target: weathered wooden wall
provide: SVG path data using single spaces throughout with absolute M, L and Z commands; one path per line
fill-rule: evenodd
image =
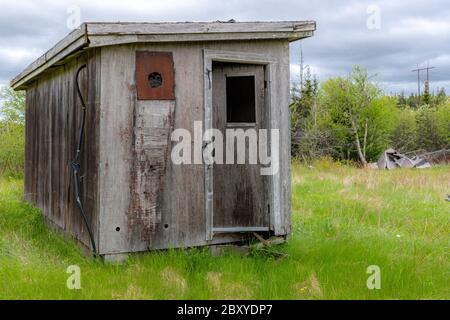
M 75 82 L 75 74 L 79 66 L 87 64 L 87 68 L 80 73 L 80 86 L 87 105 L 87 113 L 84 145 L 81 159 L 82 177 L 81 190 L 86 212 L 98 242 L 98 223 L 97 188 L 99 102 L 100 49 L 92 49 L 66 63 L 51 70 L 38 79 L 27 89 L 26 102 L 26 143 L 25 166 L 25 198 L 42 210 L 45 218 L 58 228 L 72 235 L 83 244 L 90 248 L 90 240 L 86 229 L 74 200 L 71 170 L 71 162 L 75 155 L 81 121 L 81 103 L 76 95 Z
M 276 82 L 274 86 L 276 101 L 272 101 L 278 117 L 270 120 L 273 128 L 280 127 L 280 156 L 282 235 L 290 233 L 290 176 L 289 83 L 289 45 L 287 40 L 263 40 L 248 42 L 205 42 L 169 44 L 138 44 L 103 47 L 101 53 L 101 96 L 99 142 L 99 186 L 100 254 L 111 254 L 161 248 L 206 245 L 205 238 L 204 185 L 204 165 L 173 165 L 169 155 L 173 146 L 169 139 L 169 131 L 182 127 L 193 133 L 194 121 L 203 121 L 203 80 L 203 49 L 264 53 L 276 59 L 274 78 Z M 160 101 L 136 101 L 135 54 L 137 50 L 173 52 L 175 71 L 175 100 L 164 103 Z M 242 234 L 216 235 L 210 244 L 242 239 Z M 151 165 L 153 160 L 155 167 L 146 175 L 136 176 L 136 170 Z M 156 138 L 159 144 L 157 150 L 146 148 L 145 140 Z M 154 123 L 155 119 L 153 113 L 158 114 L 158 122 Z M 150 154 L 158 154 L 157 159 L 152 159 Z M 165 164 L 160 163 L 163 155 Z M 146 131 L 146 127 L 155 129 Z

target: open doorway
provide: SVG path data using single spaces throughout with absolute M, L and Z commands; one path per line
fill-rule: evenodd
M 213 164 L 213 233 L 256 231 L 269 231 L 270 202 L 268 196 L 268 177 L 260 175 L 260 164 L 251 162 L 249 158 L 250 148 L 257 148 L 258 141 L 253 139 L 258 133 L 260 129 L 267 129 L 267 116 L 265 108 L 265 67 L 260 65 L 224 62 L 212 62 L 212 121 L 213 127 L 221 131 L 225 142 L 233 141 L 233 147 L 224 149 L 224 159 L 234 159 L 233 163 Z M 245 133 L 244 137 L 245 149 L 239 148 L 239 138 L 234 134 L 240 130 Z M 238 163 L 238 152 L 244 152 L 245 163 Z
M 278 114 L 271 104 L 273 90 L 272 86 L 273 70 L 276 60 L 264 54 L 226 51 L 204 50 L 204 68 L 205 72 L 204 81 L 204 129 L 219 129 L 227 140 L 227 130 L 240 130 L 247 133 L 250 129 L 257 132 L 261 129 L 272 130 L 273 119 L 277 119 Z M 280 185 L 279 174 L 261 176 L 261 164 L 248 161 L 248 147 L 255 147 L 246 136 L 244 148 L 246 149 L 245 161 L 242 165 L 237 163 L 236 154 L 232 154 L 235 160 L 234 164 L 205 164 L 205 212 L 206 240 L 213 240 L 214 235 L 221 233 L 261 232 L 276 231 L 280 224 Z M 272 150 L 273 144 L 269 139 L 266 143 L 271 155 L 278 158 L 278 152 L 276 148 Z M 224 153 L 228 151 L 226 147 Z

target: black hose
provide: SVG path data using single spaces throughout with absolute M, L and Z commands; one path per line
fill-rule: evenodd
M 73 178 L 74 192 L 75 199 L 81 215 L 83 219 L 84 223 L 89 234 L 94 255 L 95 256 L 97 255 L 97 251 L 95 242 L 91 227 L 86 216 L 83 204 L 81 200 L 80 189 L 80 176 L 81 166 L 79 162 L 80 160 L 80 156 L 83 143 L 86 115 L 86 105 L 84 100 L 80 89 L 78 80 L 80 72 L 88 66 L 83 65 L 76 71 L 75 81 L 76 89 L 79 100 L 80 99 L 82 107 L 82 119 L 81 126 L 79 134 L 79 138 L 75 157 L 72 161 L 71 165 Z

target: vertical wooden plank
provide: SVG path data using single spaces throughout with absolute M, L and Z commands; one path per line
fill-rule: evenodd
M 289 107 L 290 97 L 290 74 L 289 51 L 289 43 L 286 41 L 281 41 L 280 49 L 277 81 L 278 85 L 277 89 L 280 94 L 279 98 L 280 118 L 280 156 L 279 160 L 280 166 L 279 170 L 280 174 L 281 200 L 280 211 L 281 215 L 280 228 L 276 234 L 279 235 L 288 235 L 291 231 L 291 160 L 291 150 L 290 111 Z
M 167 160 L 171 157 L 168 153 L 174 108 L 174 101 L 138 101 L 135 107 L 134 115 L 133 164 L 131 169 L 130 202 L 128 213 L 128 230 L 131 250 L 136 251 L 146 250 L 151 244 L 152 236 L 158 230 L 165 227 L 161 225 L 162 217 L 162 196 L 164 189 L 164 182 L 167 170 Z
M 213 238 L 214 212 L 214 195 L 213 191 L 214 187 L 214 182 L 213 165 L 204 165 L 204 183 L 205 201 L 204 210 L 205 218 L 206 240 L 210 242 Z M 205 50 L 202 50 L 204 63 L 203 77 L 204 81 L 204 130 L 213 129 L 213 106 L 212 102 L 213 90 L 213 68 L 212 61 L 209 57 L 205 56 Z
M 280 125 L 280 117 L 282 105 L 280 99 L 280 92 L 277 77 L 282 76 L 279 71 L 279 62 L 275 65 L 269 65 L 269 83 L 270 93 L 269 97 L 270 101 L 270 130 L 277 130 L 281 131 L 282 129 Z M 271 175 L 272 191 L 272 198 L 271 211 L 273 230 L 276 235 L 282 235 L 282 207 L 281 203 L 282 199 L 281 186 L 280 182 L 281 178 L 280 169 Z M 271 156 L 274 160 L 276 157 L 280 167 L 282 167 L 280 154 L 281 142 L 279 139 L 278 144 L 278 148 L 276 148 L 275 142 L 271 140 Z
M 167 230 L 155 234 L 154 247 L 171 247 L 190 246 L 200 241 L 205 242 L 204 182 L 204 164 L 195 164 L 175 165 L 171 164 L 171 171 L 167 173 L 170 177 L 164 197 L 169 209 L 163 214 L 171 216 L 172 222 Z M 203 122 L 203 99 L 204 77 L 203 68 L 202 43 L 185 43 L 177 45 L 171 44 L 158 46 L 158 50 L 168 50 L 173 51 L 175 70 L 175 84 L 176 104 L 174 129 L 180 128 L 187 129 L 191 134 L 191 138 L 194 139 L 194 122 Z M 163 233 L 169 231 L 170 237 L 167 244 L 158 239 Z M 193 143 L 191 151 L 196 152 L 196 148 L 201 148 L 201 143 Z
M 100 159 L 99 168 L 99 209 L 100 217 L 99 250 L 101 254 L 110 254 L 124 252 L 128 252 L 129 244 L 127 213 L 130 201 L 131 166 L 133 161 L 133 130 L 135 95 L 134 71 L 135 53 L 126 46 L 102 47 L 101 56 L 101 105 L 100 110 L 99 155 Z

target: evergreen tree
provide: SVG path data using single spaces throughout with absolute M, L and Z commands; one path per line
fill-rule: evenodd
M 290 106 L 291 111 L 292 151 L 293 155 L 297 155 L 298 149 L 299 141 L 304 134 L 309 122 L 312 120 L 312 116 L 316 103 L 318 92 L 318 82 L 315 76 L 311 76 L 310 68 L 306 68 L 306 72 L 303 76 L 305 80 L 300 88 L 295 86 L 292 92 L 292 102 Z
M 426 105 L 430 105 L 430 97 L 429 86 L 429 82 L 427 81 L 425 81 L 424 88 L 424 92 L 422 98 L 422 103 Z
M 407 99 L 406 99 L 404 91 L 400 91 L 402 92 L 397 96 L 397 107 L 402 108 L 409 107 Z
M 447 96 L 444 88 L 440 88 L 437 92 L 437 94 L 432 96 L 432 100 L 431 104 L 434 106 L 439 106 L 443 104 L 447 101 Z

